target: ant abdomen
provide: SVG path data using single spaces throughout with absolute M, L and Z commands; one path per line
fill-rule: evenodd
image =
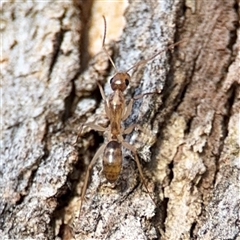
M 106 146 L 103 156 L 103 172 L 107 180 L 111 183 L 115 182 L 118 178 L 120 174 L 122 166 L 122 155 L 121 144 L 118 142 L 114 140 L 111 140 Z

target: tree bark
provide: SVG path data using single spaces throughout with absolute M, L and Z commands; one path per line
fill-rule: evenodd
M 2 43 L 1 72 L 2 77 L 1 140 L 0 185 L 0 239 L 174 239 L 240 239 L 239 213 L 240 191 L 239 129 L 240 89 L 240 56 L 239 1 L 209 1 L 130 1 L 125 14 L 126 24 L 120 41 L 109 44 L 107 48 L 118 70 L 127 70 L 140 60 L 149 58 L 159 51 L 165 50 L 146 64 L 132 70 L 130 86 L 125 93 L 126 101 L 140 93 L 157 92 L 135 101 L 130 117 L 124 122 L 124 128 L 134 123 L 143 127 L 144 131 L 136 129 L 125 138 L 137 149 L 150 195 L 154 199 L 155 205 L 141 182 L 133 154 L 123 148 L 123 165 L 121 174 L 115 185 L 107 183 L 101 172 L 101 156 L 93 168 L 80 218 L 78 216 L 81 192 L 87 167 L 93 156 L 104 140 L 102 134 L 82 127 L 85 122 L 93 122 L 104 126 L 108 125 L 103 102 L 97 86 L 97 81 L 103 85 L 107 96 L 111 91 L 107 79 L 115 73 L 103 50 L 90 60 L 87 50 L 88 42 L 89 20 L 93 1 L 83 1 L 47 3 L 2 3 L 2 21 L 1 25 Z M 185 39 L 173 50 L 165 49 L 169 44 Z M 97 24 L 104 26 L 100 18 Z M 113 3 L 108 3 L 109 11 Z

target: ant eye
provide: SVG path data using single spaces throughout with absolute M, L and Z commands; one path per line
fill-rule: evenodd
M 129 84 L 129 80 L 127 79 L 125 79 L 125 83 L 127 87 Z
M 110 79 L 110 84 L 112 84 L 113 78 Z

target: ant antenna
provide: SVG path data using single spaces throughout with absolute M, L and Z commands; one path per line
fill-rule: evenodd
M 150 61 L 155 58 L 155 57 L 163 52 L 168 50 L 172 48 L 182 42 L 186 40 L 187 39 L 183 39 L 179 41 L 166 47 L 155 54 L 149 58 L 144 60 L 142 60 L 135 64 L 126 71 L 127 72 L 128 72 L 133 69 L 138 67 L 143 64 L 145 64 L 149 61 Z
M 145 64 L 150 61 L 163 52 L 168 50 L 174 47 L 180 43 L 185 41 L 188 39 L 183 39 L 179 41 L 164 48 L 149 58 L 144 60 L 142 60 L 135 64 L 126 71 L 127 74 L 130 70 L 131 70 Z M 115 72 L 119 72 L 118 71 L 112 59 L 108 53 L 105 47 L 105 43 L 107 27 L 106 19 L 104 15 L 103 14 L 104 26 L 104 32 L 102 44 L 102 47 L 104 51 L 108 57 L 108 58 L 115 70 Z
M 118 72 L 116 67 L 112 59 L 108 53 L 105 47 L 105 43 L 106 33 L 107 28 L 106 19 L 104 15 L 101 17 L 103 17 L 104 23 L 104 34 L 102 43 L 102 47 L 104 51 L 108 57 L 109 60 L 114 68 L 116 72 Z

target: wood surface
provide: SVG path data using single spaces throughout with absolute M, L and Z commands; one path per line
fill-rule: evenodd
M 240 239 L 239 209 L 240 197 L 239 121 L 240 117 L 240 40 L 239 1 L 196 0 L 156 1 L 130 1 L 124 15 L 126 24 L 119 41 L 112 41 L 106 46 L 118 70 L 126 70 L 139 61 L 150 57 L 155 53 L 180 40 L 186 39 L 172 50 L 164 51 L 152 61 L 130 72 L 132 80 L 125 94 L 127 103 L 132 97 L 145 92 L 159 92 L 135 101 L 131 115 L 124 123 L 124 128 L 136 122 L 146 131 L 135 130 L 124 138 L 137 148 L 147 185 L 156 205 L 152 201 L 141 182 L 136 164 L 132 154 L 124 149 L 123 167 L 121 175 L 115 186 L 108 184 L 101 172 L 101 157 L 93 168 L 80 219 L 78 219 L 80 196 L 88 164 L 104 140 L 104 135 L 86 128 L 79 132 L 85 122 L 94 122 L 104 126 L 108 124 L 97 82 L 101 82 L 107 96 L 111 91 L 108 79 L 115 73 L 106 56 L 99 48 L 99 54 L 91 56 L 88 51 L 88 46 L 93 39 L 88 38 L 90 17 L 97 13 L 91 12 L 93 1 L 19 2 L 15 1 L 2 3 L 1 30 L 1 148 L 0 171 L 0 239 L 166 239 L 170 240 L 187 239 Z M 103 22 L 101 17 L 97 23 L 103 30 Z M 109 13 L 113 3 L 109 1 L 108 8 Z M 112 20 L 106 15 L 107 21 Z

